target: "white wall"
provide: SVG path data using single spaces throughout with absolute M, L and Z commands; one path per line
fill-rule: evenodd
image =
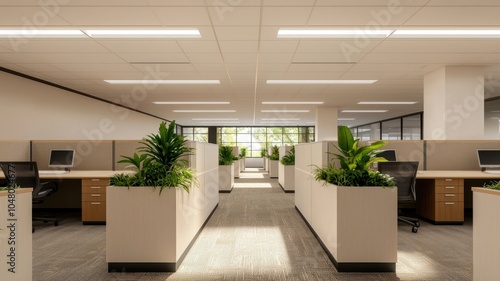
M 0 139 L 33 140 L 98 140 L 139 139 L 152 132 L 156 132 L 162 120 L 96 100 L 27 79 L 6 73 L 0 71 L 0 101 L 3 119 L 0 132 Z

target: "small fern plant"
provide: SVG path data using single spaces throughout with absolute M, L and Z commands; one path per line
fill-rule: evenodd
M 293 145 L 292 147 L 287 153 L 287 154 L 282 157 L 280 161 L 282 165 L 288 166 L 295 165 L 295 148 Z

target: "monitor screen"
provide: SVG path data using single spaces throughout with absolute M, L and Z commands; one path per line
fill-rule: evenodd
M 69 168 L 73 167 L 74 157 L 74 150 L 72 149 L 53 149 L 55 150 L 51 150 L 49 161 L 49 167 Z
M 477 153 L 478 157 L 479 165 L 482 168 L 499 168 L 500 166 L 500 150 L 496 149 L 492 149 L 488 150 L 489 149 L 478 149 Z
M 385 150 L 377 154 L 377 157 L 382 157 L 386 159 L 388 161 L 397 161 L 396 156 L 396 151 L 394 150 Z

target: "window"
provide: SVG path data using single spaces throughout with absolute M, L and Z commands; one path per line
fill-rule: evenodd
M 221 127 L 217 129 L 217 137 L 218 143 L 224 145 L 237 146 L 241 148 L 247 148 L 247 157 L 261 157 L 261 150 L 271 146 L 294 145 L 298 143 L 309 142 L 314 142 L 314 127 Z
M 418 114 L 416 115 L 408 116 L 403 118 L 403 134 L 402 139 L 405 140 L 420 140 L 421 138 L 421 116 L 422 115 Z
M 193 141 L 204 142 L 208 142 L 208 127 L 183 127 L 182 129 L 182 133 L 186 138 L 188 140 Z

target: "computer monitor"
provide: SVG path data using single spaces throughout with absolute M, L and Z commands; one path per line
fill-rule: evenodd
M 396 156 L 396 151 L 394 150 L 384 150 L 376 155 L 378 156 L 376 157 L 382 157 L 386 159 L 388 161 L 397 161 Z
M 479 165 L 481 169 L 483 171 L 488 168 L 500 168 L 500 149 L 478 149 L 477 152 Z
M 49 167 L 59 168 L 63 168 L 68 171 L 73 167 L 74 159 L 74 152 L 76 152 L 72 149 L 53 149 L 50 154 L 49 163 Z

